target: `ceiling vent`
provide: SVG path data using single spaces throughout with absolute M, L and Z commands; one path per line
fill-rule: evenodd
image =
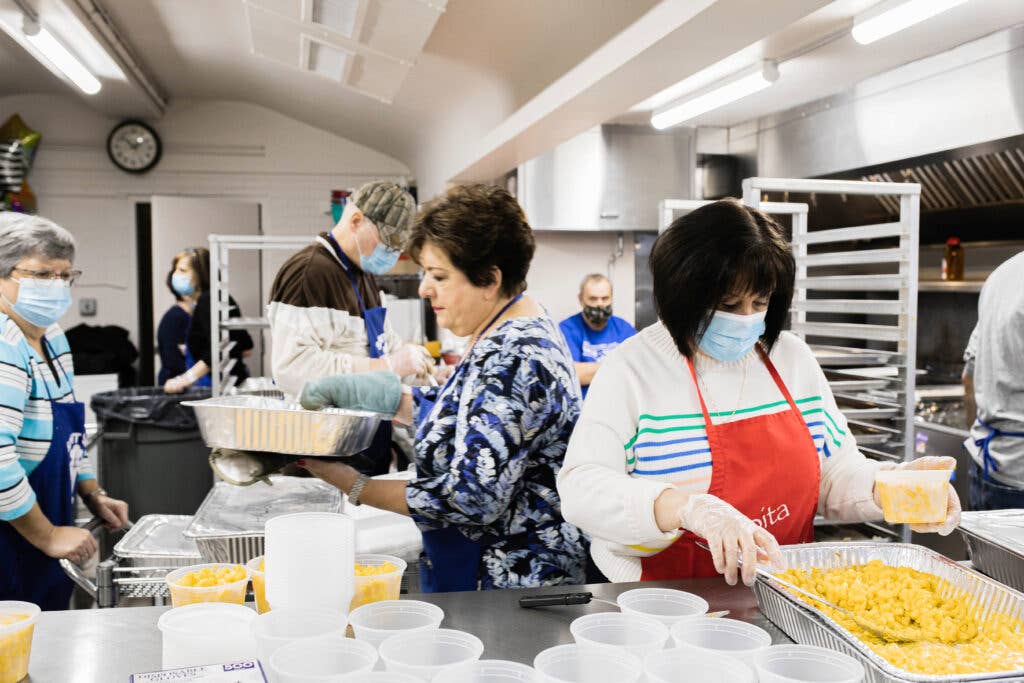
M 359 0 L 313 0 L 312 5 L 311 19 L 312 23 L 322 26 L 338 33 L 350 39 L 356 39 L 355 31 L 357 23 L 361 23 L 360 9 L 365 7 L 367 3 Z
M 343 82 L 346 75 L 346 66 L 349 61 L 350 55 L 345 51 L 327 44 L 309 39 L 308 69 L 336 81 Z

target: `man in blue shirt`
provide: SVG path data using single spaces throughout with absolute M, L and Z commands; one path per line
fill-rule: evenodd
M 560 322 L 560 328 L 572 355 L 577 375 L 585 398 L 587 390 L 603 359 L 611 350 L 636 333 L 635 328 L 622 318 L 612 315 L 612 284 L 605 275 L 594 273 L 586 276 L 582 281 L 578 299 L 583 311 Z

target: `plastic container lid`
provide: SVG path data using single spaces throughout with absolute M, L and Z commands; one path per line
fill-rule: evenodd
M 615 681 L 615 683 L 636 683 L 643 674 L 642 659 L 623 648 L 608 646 L 582 646 L 578 644 L 567 644 L 552 647 L 542 651 L 534 658 L 534 668 L 551 682 L 558 683 L 593 683 L 597 681 Z
M 335 683 L 342 675 L 355 673 L 370 672 L 378 660 L 377 650 L 367 643 L 342 637 L 332 637 L 328 636 L 291 642 L 281 647 L 269 657 L 269 667 L 274 676 L 275 683 Z
M 327 610 L 297 609 L 284 608 L 263 613 L 251 622 L 250 629 L 257 645 L 261 661 L 266 662 L 276 650 L 287 644 L 292 642 L 334 635 L 344 639 L 346 623 L 345 618 L 338 613 Z
M 414 600 L 387 600 L 367 604 L 352 610 L 349 615 L 349 622 L 357 639 L 364 640 L 376 646 L 389 637 L 402 633 L 438 629 L 444 618 L 444 610 L 430 603 Z
M 864 680 L 865 670 L 861 663 L 847 655 L 818 647 L 802 645 L 779 645 L 767 648 L 755 654 L 754 661 L 760 683 L 858 683 Z
M 678 648 L 686 649 L 696 654 L 728 656 L 752 662 L 752 654 L 771 645 L 771 637 L 768 632 L 754 625 L 734 619 L 718 618 L 699 618 L 679 621 L 671 627 L 671 633 L 673 640 Z
M 162 634 L 162 665 L 164 669 L 207 664 L 226 661 L 238 661 L 257 658 L 257 649 L 250 630 L 250 622 L 256 618 L 256 612 L 242 605 L 225 603 L 207 603 L 194 604 L 171 609 L 160 616 L 157 625 Z
M 485 650 L 481 639 L 467 632 L 451 629 L 435 629 L 437 630 L 407 632 L 392 636 L 380 644 L 379 651 L 388 671 L 397 671 L 414 675 L 430 680 L 444 669 L 451 666 L 477 660 Z
M 653 653 L 645 657 L 644 668 L 648 683 L 689 683 L 697 680 L 703 683 L 755 683 L 757 679 L 754 669 L 744 662 L 725 656 L 710 654 L 695 654 L 690 650 L 682 648 L 674 648 Z
M 160 615 L 157 625 L 159 630 L 164 633 L 194 638 L 216 637 L 226 632 L 235 632 L 241 628 L 248 634 L 250 625 L 257 616 L 256 612 L 246 606 L 224 603 L 199 603 L 169 610 Z
M 516 662 L 501 660 L 480 660 L 475 662 L 471 662 L 446 669 L 433 678 L 431 683 L 543 683 L 544 677 L 532 667 Z
M 669 635 L 668 627 L 658 620 L 635 614 L 607 612 L 584 615 L 574 620 L 570 625 L 570 631 L 578 644 L 586 646 L 602 645 L 621 647 L 641 657 L 651 652 L 663 649 Z
M 21 631 L 29 626 L 34 626 L 38 619 L 42 609 L 34 603 L 19 601 L 0 601 L 0 615 L 7 615 L 12 614 L 23 615 L 27 615 L 28 619 L 23 619 L 5 626 L 0 626 L 0 637 L 4 637 Z
M 709 606 L 706 600 L 697 595 L 678 590 L 662 588 L 640 588 L 627 591 L 619 595 L 616 601 L 623 613 L 638 614 L 653 618 L 669 626 L 682 619 L 702 616 L 707 613 Z

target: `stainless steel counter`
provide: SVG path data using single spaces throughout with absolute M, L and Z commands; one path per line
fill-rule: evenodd
M 709 601 L 711 610 L 730 610 L 730 617 L 758 625 L 770 632 L 775 643 L 792 642 L 758 612 L 752 591 L 742 586 L 729 588 L 720 578 L 672 582 L 653 582 L 641 584 L 604 584 L 582 587 L 454 593 L 407 596 L 430 601 L 445 610 L 444 626 L 469 631 L 481 638 L 485 645 L 484 658 L 515 660 L 530 664 L 538 652 L 552 645 L 574 642 L 568 628 L 572 620 L 586 613 L 613 610 L 610 606 L 595 602 L 588 605 L 527 609 L 518 608 L 518 598 L 525 595 L 589 589 L 595 596 L 610 599 L 630 588 L 659 586 L 675 588 L 699 594 Z M 36 628 L 28 680 L 37 683 L 126 683 L 129 674 L 161 669 L 161 636 L 156 627 L 157 620 L 166 607 L 102 609 L 43 613 Z

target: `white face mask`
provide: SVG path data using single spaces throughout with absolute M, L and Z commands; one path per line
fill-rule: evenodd
M 16 281 L 19 285 L 19 290 L 16 302 L 12 302 L 4 295 L 4 299 L 15 313 L 27 322 L 37 327 L 46 328 L 55 323 L 66 313 L 72 303 L 69 284 L 59 280 L 40 280 L 24 278 Z

